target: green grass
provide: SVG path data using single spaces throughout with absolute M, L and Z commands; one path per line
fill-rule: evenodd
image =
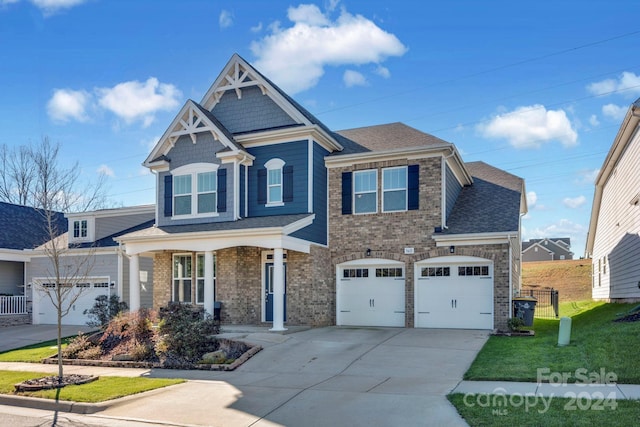
M 93 403 L 106 401 L 184 382 L 186 380 L 178 379 L 144 378 L 140 377 L 118 377 L 104 376 L 90 383 L 79 385 L 69 385 L 59 390 L 45 390 L 34 392 L 27 392 L 15 393 L 14 384 L 31 379 L 54 375 L 54 373 L 22 372 L 14 371 L 0 371 L 0 393 L 22 396 L 36 397 L 78 402 Z
M 0 353 L 0 362 L 17 362 L 40 363 L 42 359 L 49 357 L 57 353 L 57 340 L 53 340 L 27 346 L 21 348 Z M 62 348 L 65 348 L 69 340 L 75 337 L 62 338 Z
M 573 301 L 561 303 L 559 305 L 559 309 L 560 317 L 573 317 L 581 313 L 588 311 L 601 305 L 603 305 L 606 303 L 589 300 L 584 300 L 582 301 Z
M 494 426 L 501 427 L 524 426 L 614 426 L 626 426 L 637 425 L 640 415 L 640 400 L 629 400 L 607 401 L 605 395 L 605 400 L 601 402 L 596 401 L 576 400 L 554 397 L 546 410 L 541 398 L 534 401 L 532 397 L 528 408 L 525 402 L 517 398 L 513 399 L 501 396 L 494 401 L 492 396 L 486 399 L 487 395 L 466 396 L 462 394 L 448 395 L 448 398 L 468 424 L 472 426 Z M 495 403 L 507 401 L 500 406 Z
M 552 372 L 562 372 L 573 373 L 581 367 L 589 372 L 599 372 L 602 368 L 617 375 L 617 383 L 640 384 L 640 366 L 637 362 L 638 350 L 638 339 L 640 335 L 640 322 L 622 323 L 611 322 L 619 314 L 627 312 L 639 304 L 612 304 L 594 303 L 588 311 L 589 304 L 575 303 L 574 309 L 576 313 L 572 318 L 572 329 L 570 345 L 562 347 L 557 347 L 559 320 L 534 319 L 535 337 L 515 337 L 491 336 L 463 378 L 469 380 L 537 381 L 537 368 L 547 368 Z

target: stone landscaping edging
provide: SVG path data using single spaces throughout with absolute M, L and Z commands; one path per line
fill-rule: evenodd
M 174 369 L 163 366 L 161 362 L 122 361 L 118 361 L 83 359 L 63 359 L 62 362 L 65 365 L 80 366 L 98 366 L 105 367 L 128 368 L 161 369 Z M 225 371 L 233 371 L 262 349 L 261 345 L 252 345 L 249 349 L 233 362 L 230 364 L 197 364 L 189 369 L 198 370 Z M 58 364 L 57 354 L 42 360 L 42 364 Z M 248 345 L 252 344 L 244 343 Z

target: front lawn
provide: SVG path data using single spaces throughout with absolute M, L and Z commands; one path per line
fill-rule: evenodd
M 43 359 L 51 356 L 57 354 L 57 340 L 53 340 L 26 346 L 21 348 L 0 353 L 0 362 L 19 362 L 40 363 Z M 68 341 L 75 337 L 62 338 L 62 349 L 66 348 Z
M 559 320 L 534 319 L 535 337 L 515 337 L 491 336 L 463 378 L 467 380 L 538 381 L 538 368 L 547 368 L 550 372 L 573 373 L 578 369 L 586 369 L 589 373 L 598 372 L 602 369 L 617 376 L 617 383 L 640 384 L 640 366 L 637 362 L 640 332 L 640 322 L 612 322 L 619 314 L 627 312 L 639 304 L 597 304 L 588 311 L 582 311 L 586 306 L 576 303 L 575 309 L 582 312 L 572 317 L 571 343 L 564 347 L 557 347 Z
M 184 382 L 186 380 L 178 379 L 146 378 L 140 377 L 115 377 L 107 376 L 101 377 L 96 381 L 80 385 L 70 385 L 57 390 L 43 390 L 35 392 L 15 392 L 14 384 L 27 380 L 56 374 L 50 373 L 6 371 L 0 371 L 0 393 L 21 396 L 36 397 L 78 402 L 93 403 L 106 401 Z

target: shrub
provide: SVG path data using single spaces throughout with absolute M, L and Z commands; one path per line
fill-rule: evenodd
M 79 359 L 83 359 L 96 360 L 101 358 L 102 354 L 102 350 L 99 346 L 95 345 L 93 346 L 88 348 L 79 352 L 78 351 L 77 358 Z
M 78 358 L 78 354 L 88 349 L 93 345 L 88 336 L 84 334 L 80 333 L 79 335 L 69 341 L 67 347 L 62 350 L 62 357 L 71 359 Z
M 84 310 L 83 314 L 87 315 L 90 319 L 87 323 L 88 326 L 93 326 L 103 328 L 116 316 L 120 313 L 125 311 L 128 307 L 127 303 L 123 301 L 120 301 L 118 295 L 111 295 L 109 298 L 105 295 L 101 295 L 95 298 L 95 302 L 92 308 Z
M 510 331 L 516 332 L 521 330 L 524 326 L 524 321 L 521 317 L 514 316 L 508 320 L 507 325 Z
M 160 321 L 158 327 L 160 339 L 155 349 L 164 360 L 165 365 L 177 367 L 197 363 L 203 354 L 217 349 L 217 343 L 213 335 L 219 333 L 219 327 L 210 315 L 206 315 L 202 307 L 196 308 L 178 303 L 169 303 L 169 305 L 160 309 Z
M 100 345 L 104 353 L 109 353 L 115 351 L 115 353 L 122 354 L 126 353 L 131 354 L 136 351 L 138 355 L 147 354 L 152 357 L 147 350 L 136 350 L 137 346 L 153 349 L 155 342 L 155 337 L 153 329 L 153 323 L 156 318 L 156 313 L 151 310 L 143 309 L 130 313 L 121 313 L 114 318 L 107 326 L 100 340 Z

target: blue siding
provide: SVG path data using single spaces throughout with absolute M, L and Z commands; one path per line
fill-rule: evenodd
M 239 99 L 234 91 L 227 91 L 213 109 L 212 112 L 225 127 L 227 129 L 234 134 L 266 129 L 296 125 L 295 121 L 279 107 L 274 102 L 269 96 L 262 94 L 261 90 L 257 87 L 242 88 L 242 98 Z
M 462 185 L 459 183 L 451 169 L 446 164 L 446 177 L 445 175 L 446 183 L 446 218 L 448 219 L 450 214 L 459 195 L 462 188 Z
M 315 214 L 315 219 L 313 224 L 297 232 L 292 234 L 292 236 L 324 245 L 328 244 L 327 239 L 327 230 L 328 224 L 327 211 L 328 195 L 327 170 L 323 159 L 330 153 L 315 142 L 313 148 L 313 210 Z
M 197 135 L 197 143 L 194 144 L 189 136 L 182 136 L 177 140 L 175 145 L 166 156 L 170 159 L 170 171 L 185 165 L 195 163 L 206 163 L 221 164 L 220 160 L 216 158 L 215 154 L 224 148 L 223 144 L 215 140 L 212 135 L 203 133 Z M 164 172 L 160 173 L 157 203 L 160 204 L 159 208 L 160 216 L 158 219 L 158 226 L 194 224 L 201 223 L 228 221 L 233 220 L 233 195 L 234 181 L 233 166 L 230 164 L 220 165 L 220 169 L 227 169 L 227 211 L 219 213 L 219 216 L 211 217 L 175 220 L 163 215 L 164 211 L 165 198 L 164 177 L 171 172 Z
M 249 186 L 248 205 L 249 217 L 305 213 L 308 209 L 307 195 L 308 191 L 308 168 L 307 164 L 308 158 L 307 152 L 308 142 L 305 140 L 251 148 L 246 150 L 255 157 L 253 164 L 249 169 Z M 265 170 L 264 164 L 272 158 L 282 159 L 286 165 L 293 166 L 293 201 L 285 203 L 284 206 L 269 207 L 258 203 L 258 170 Z

